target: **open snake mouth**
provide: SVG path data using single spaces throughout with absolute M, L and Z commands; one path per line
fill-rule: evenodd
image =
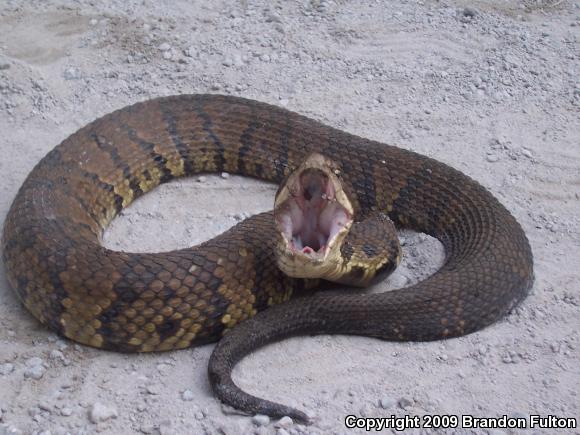
M 303 165 L 289 177 L 276 199 L 275 216 L 276 223 L 286 245 L 286 251 L 292 254 L 314 259 L 325 259 L 330 251 L 340 244 L 352 224 L 352 207 L 343 191 L 339 180 L 329 167 L 323 156 L 315 154 L 305 161 Z

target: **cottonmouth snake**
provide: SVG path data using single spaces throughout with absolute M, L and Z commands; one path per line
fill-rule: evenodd
M 271 214 L 265 213 L 244 221 L 222 235 L 197 247 L 158 254 L 136 254 L 110 251 L 98 242 L 102 231 L 119 212 L 140 195 L 173 178 L 199 173 L 227 171 L 279 183 L 313 151 L 332 158 L 350 181 L 354 200 L 362 212 L 385 211 L 396 224 L 429 234 L 440 240 L 447 254 L 443 268 L 427 279 L 410 287 L 381 294 L 316 294 L 271 307 L 230 331 L 219 344 L 210 362 L 210 379 L 219 397 L 248 411 L 305 418 L 299 412 L 246 395 L 231 382 L 230 369 L 246 353 L 267 342 L 290 335 L 330 333 L 366 335 L 391 340 L 434 340 L 467 334 L 494 322 L 525 297 L 533 281 L 532 256 L 524 231 L 508 211 L 481 185 L 449 166 L 412 152 L 354 136 L 281 108 L 241 98 L 210 95 L 184 95 L 151 100 L 121 109 L 90 123 L 61 143 L 36 165 L 20 189 L 6 218 L 3 237 L 3 257 L 9 281 L 33 316 L 61 334 L 80 343 L 99 348 L 130 352 L 153 351 L 183 348 L 220 339 L 225 331 L 269 306 L 288 300 L 293 292 L 305 286 L 304 281 L 289 278 L 277 269 L 272 253 L 273 226 Z

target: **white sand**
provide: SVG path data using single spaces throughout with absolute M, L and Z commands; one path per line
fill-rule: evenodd
M 272 345 L 246 358 L 235 371 L 236 382 L 254 394 L 305 409 L 317 416 L 317 423 L 309 427 L 293 424 L 279 428 L 274 421 L 261 427 L 249 417 L 225 414 L 210 390 L 205 370 L 212 346 L 155 355 L 123 355 L 85 348 L 61 339 L 38 324 L 21 305 L 4 277 L 0 277 L 0 433 L 149 433 L 302 434 L 347 433 L 344 416 L 435 415 L 520 416 L 541 415 L 579 417 L 580 349 L 579 219 L 580 153 L 578 40 L 580 5 L 571 1 L 528 1 L 474 0 L 475 17 L 463 1 L 239 1 L 65 1 L 3 0 L 0 4 L 0 223 L 28 171 L 56 144 L 90 120 L 132 102 L 167 94 L 215 92 L 244 96 L 284 106 L 350 132 L 418 151 L 450 164 L 481 182 L 511 210 L 527 233 L 534 251 L 536 280 L 531 296 L 504 320 L 480 332 L 455 340 L 400 345 L 368 338 L 329 336 L 295 338 Z M 202 180 L 176 181 L 146 196 L 117 219 L 106 235 L 107 246 L 132 250 L 163 250 L 195 244 L 230 227 L 239 216 L 271 208 L 275 187 L 243 179 L 214 176 Z M 443 259 L 439 243 L 420 235 L 406 235 L 405 263 L 379 290 L 399 287 L 432 273 Z

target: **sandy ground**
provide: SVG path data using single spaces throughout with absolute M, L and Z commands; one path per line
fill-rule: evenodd
M 579 50 L 580 4 L 571 0 L 391 1 L 158 1 L 144 0 L 71 1 L 3 0 L 0 4 L 0 223 L 24 178 L 36 162 L 65 137 L 98 116 L 125 105 L 159 95 L 210 92 L 239 95 L 281 105 L 359 135 L 399 145 L 434 157 L 468 173 L 492 191 L 515 215 L 527 233 L 535 255 L 536 282 L 529 298 L 504 320 L 479 333 L 445 342 L 397 344 L 366 338 L 331 336 L 297 338 L 274 344 L 246 358 L 235 371 L 235 380 L 249 392 L 308 410 L 318 421 L 310 427 L 231 414 L 212 396 L 206 376 L 206 365 L 213 346 L 155 355 L 124 355 L 89 349 L 63 340 L 39 325 L 21 306 L 2 274 L 0 278 L 0 434 L 170 433 L 181 434 L 296 434 L 351 433 L 343 421 L 346 415 L 377 417 L 395 415 L 547 416 L 580 417 L 580 283 L 580 195 Z M 244 179 L 217 175 L 173 182 L 144 197 L 117 219 L 104 237 L 108 247 L 135 251 L 164 250 L 191 245 L 219 233 L 247 215 L 271 208 L 275 186 Z M 403 234 L 405 260 L 399 270 L 376 291 L 400 287 L 432 273 L 443 260 L 439 243 L 423 235 Z M 508 430 L 457 429 L 453 433 L 512 433 Z M 557 432 L 534 429 L 517 433 Z M 572 428 L 556 433 L 580 433 Z M 431 433 L 425 428 L 408 433 Z

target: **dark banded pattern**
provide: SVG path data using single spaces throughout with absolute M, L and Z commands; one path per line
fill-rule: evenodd
M 245 354 L 270 341 L 297 334 L 341 333 L 373 336 L 391 340 L 433 340 L 471 333 L 497 320 L 525 297 L 533 281 L 532 255 L 526 236 L 511 214 L 481 185 L 446 165 L 418 154 L 348 134 L 287 110 L 247 99 L 210 95 L 185 95 L 157 99 L 133 105 L 102 117 L 73 134 L 38 163 L 19 190 L 5 221 L 2 246 L 8 279 L 28 309 L 37 319 L 74 341 L 100 348 L 132 352 L 177 349 L 217 340 L 228 330 L 264 310 L 230 331 L 219 343 L 210 363 L 210 378 L 218 397 L 246 411 L 305 418 L 303 413 L 244 394 L 231 382 L 231 367 Z M 254 216 L 216 238 L 193 248 L 159 254 L 136 254 L 110 251 L 99 244 L 100 233 L 118 213 L 138 196 L 171 179 L 196 173 L 228 171 L 279 183 L 311 153 L 321 153 L 336 162 L 360 218 L 388 214 L 397 224 L 436 236 L 446 248 L 446 262 L 436 274 L 411 287 L 382 294 L 322 294 L 289 300 L 292 294 L 316 283 L 287 278 L 275 267 L 274 251 L 275 230 L 270 213 Z M 343 252 L 353 263 L 353 276 L 362 273 L 356 260 L 375 256 L 372 242 L 361 247 L 345 246 Z

